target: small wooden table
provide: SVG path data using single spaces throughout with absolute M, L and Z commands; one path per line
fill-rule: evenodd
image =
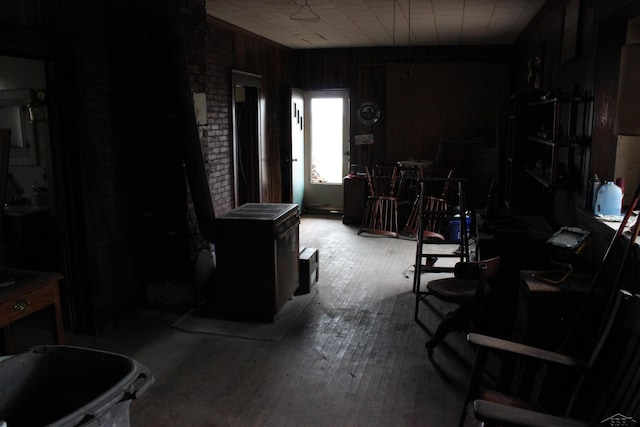
M 51 319 L 54 344 L 64 344 L 64 332 L 62 319 L 61 302 L 59 292 L 59 280 L 63 277 L 58 273 L 33 271 L 25 270 L 0 270 L 0 326 L 3 330 L 5 350 L 8 355 L 14 353 L 15 347 L 12 334 L 9 327 L 18 320 L 44 309 L 51 309 Z
M 518 307 L 518 327 L 523 343 L 548 349 L 557 349 L 561 344 L 574 320 L 577 313 L 583 303 L 591 282 L 591 278 L 580 274 L 574 274 L 565 282 L 559 285 L 548 284 L 536 278 L 533 270 L 522 270 L 521 275 L 521 280 L 519 288 Z

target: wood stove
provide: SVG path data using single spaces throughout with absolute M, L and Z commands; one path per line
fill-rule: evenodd
M 299 285 L 299 267 L 298 263 L 299 243 L 299 212 L 297 204 L 261 203 L 247 203 L 225 214 L 218 216 L 215 221 L 217 277 L 214 292 L 216 309 L 222 314 L 266 318 L 272 319 L 294 293 Z

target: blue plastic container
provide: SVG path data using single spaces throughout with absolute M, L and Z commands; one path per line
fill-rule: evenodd
M 607 181 L 598 189 L 594 212 L 597 215 L 609 216 L 607 215 L 617 216 L 621 216 L 622 198 L 623 198 L 622 189 L 613 182 Z
M 453 219 L 449 223 L 447 229 L 447 239 L 449 240 L 460 241 L 460 215 L 456 214 Z M 471 227 L 471 218 L 467 213 L 466 217 L 466 221 L 467 235 L 468 237 Z

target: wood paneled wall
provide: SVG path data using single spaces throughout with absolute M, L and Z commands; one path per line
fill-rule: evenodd
M 391 164 L 409 157 L 416 159 L 426 156 L 433 157 L 433 142 L 443 137 L 472 136 L 487 136 L 495 130 L 497 107 L 496 99 L 505 98 L 511 84 L 510 71 L 513 48 L 506 46 L 462 46 L 428 47 L 411 47 L 410 53 L 406 47 L 349 49 L 329 49 L 296 51 L 294 85 L 306 90 L 319 89 L 346 88 L 351 90 L 351 163 L 358 163 L 359 170 L 363 171 L 364 166 L 378 163 Z M 358 106 L 364 99 L 376 102 L 381 107 L 381 119 L 372 126 L 360 124 L 355 113 Z M 477 71 L 463 71 L 450 77 L 441 73 L 432 79 L 425 70 L 435 70 L 445 64 L 452 69 L 463 70 L 471 64 L 477 64 Z M 425 117 L 434 117 L 433 109 L 437 109 L 438 113 L 446 111 L 450 116 L 446 123 L 424 129 Z M 354 136 L 360 134 L 373 134 L 375 143 L 370 146 L 357 146 L 353 144 Z M 397 73 L 407 84 L 405 88 L 390 84 L 392 80 L 397 83 Z M 434 82 L 436 87 L 448 88 L 448 93 L 442 92 L 434 98 Z M 411 79 L 405 79 L 404 74 L 408 68 L 415 70 Z M 480 104 L 493 106 L 480 112 Z M 500 69 L 494 79 L 489 73 Z M 389 93 L 394 93 L 394 100 L 389 99 Z M 467 120 L 457 120 L 463 116 L 467 116 Z
M 387 66 L 387 100 L 386 111 L 388 119 L 387 130 L 388 138 L 386 157 L 389 162 L 412 159 L 417 160 L 425 159 L 435 161 L 437 157 L 439 144 L 444 138 L 482 138 L 488 140 L 495 140 L 496 123 L 502 103 L 508 92 L 509 63 L 448 63 L 444 64 L 419 64 L 415 65 L 397 64 Z M 405 76 L 409 67 L 412 76 Z

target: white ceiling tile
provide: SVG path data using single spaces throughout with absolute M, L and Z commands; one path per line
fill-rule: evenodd
M 291 48 L 365 47 L 369 46 L 392 45 L 395 7 L 395 27 L 397 44 L 408 43 L 409 8 L 411 12 L 412 43 L 431 45 L 480 44 L 510 44 L 537 12 L 546 0 L 306 0 L 313 11 L 320 16 L 320 22 L 298 22 L 291 20 L 290 16 L 298 11 L 304 0 L 206 0 L 207 13 L 220 19 Z

